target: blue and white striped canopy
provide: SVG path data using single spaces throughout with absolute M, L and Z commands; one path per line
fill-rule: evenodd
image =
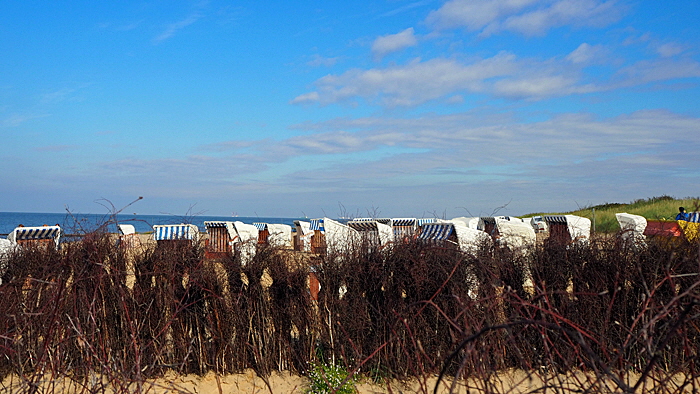
M 60 237 L 61 233 L 61 228 L 58 226 L 42 226 L 40 227 L 18 227 L 12 232 L 14 233 L 10 235 L 15 242 L 21 240 L 31 240 L 54 239 Z
M 544 216 L 544 220 L 548 223 L 556 223 L 567 224 L 567 220 L 566 216 L 562 215 L 546 215 L 548 216 Z
M 191 224 L 178 224 L 176 225 L 157 225 L 153 226 L 154 230 L 154 238 L 156 241 L 171 240 L 193 240 L 197 238 L 198 234 L 198 230 L 196 226 Z
M 259 231 L 263 231 L 267 229 L 267 223 L 253 223 L 253 224 Z
M 418 218 L 417 221 L 418 226 L 423 226 L 424 224 L 433 223 L 436 221 L 435 218 Z
M 358 220 L 348 221 L 347 225 L 352 228 L 359 231 L 377 231 L 377 221 L 369 219 L 369 220 L 362 219 Z
M 310 230 L 314 230 L 325 231 L 324 226 L 324 219 L 311 219 L 310 222 Z
M 394 226 L 415 226 L 417 220 L 414 218 L 394 218 L 396 219 L 391 219 L 391 225 Z
M 393 219 L 387 218 L 354 218 L 351 222 L 368 221 L 380 223 L 388 225 L 391 221 Z
M 227 223 L 229 223 L 230 222 L 222 221 L 205 221 L 204 224 L 206 228 L 216 228 L 227 227 Z
M 420 234 L 418 239 L 425 240 L 447 240 L 454 230 L 454 225 L 451 223 L 431 223 L 423 226 Z
M 689 213 L 688 214 L 688 222 L 700 223 L 700 212 L 691 212 Z

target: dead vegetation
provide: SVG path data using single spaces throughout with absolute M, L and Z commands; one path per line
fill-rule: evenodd
M 112 235 L 97 231 L 55 249 L 26 246 L 11 253 L 0 289 L 0 378 L 13 378 L 15 392 L 62 392 L 68 384 L 74 392 L 145 392 L 144 381 L 168 374 L 230 374 L 252 369 L 263 378 L 278 370 L 305 375 L 312 363 L 332 363 L 380 383 L 415 378 L 427 382 L 435 374 L 454 383 L 454 391 L 510 392 L 500 377 L 515 376 L 534 391 L 550 388 L 560 392 L 641 392 L 677 393 L 697 390 L 700 300 L 698 243 L 651 240 L 643 250 L 629 248 L 616 237 L 593 238 L 589 244 L 571 245 L 544 242 L 528 255 L 486 245 L 470 256 L 448 246 L 407 242 L 384 249 L 360 248 L 352 253 L 314 258 L 263 245 L 246 265 L 236 256 L 205 260 L 202 245 L 185 241 L 146 244 L 136 252 L 117 245 Z M 310 298 L 308 279 L 312 269 L 321 284 L 317 301 Z M 426 382 L 418 390 L 428 392 L 434 388 Z M 524 286 L 530 274 L 532 286 Z

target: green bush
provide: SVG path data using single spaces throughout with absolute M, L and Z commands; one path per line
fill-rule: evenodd
M 355 376 L 350 376 L 346 368 L 332 364 L 331 365 L 318 363 L 312 366 L 309 376 L 310 382 L 310 386 L 307 393 L 314 394 L 324 394 L 328 393 L 347 394 L 353 394 L 357 392 L 355 385 L 357 380 Z

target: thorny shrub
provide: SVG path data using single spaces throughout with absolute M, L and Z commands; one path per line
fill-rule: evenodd
M 15 249 L 8 258 L 0 291 L 0 378 L 16 392 L 34 392 L 40 385 L 46 393 L 63 391 L 65 387 L 50 383 L 67 378 L 75 392 L 146 392 L 148 379 L 173 371 L 180 374 L 236 373 L 252 367 L 263 379 L 280 369 L 313 376 L 313 365 L 336 365 L 348 371 L 345 383 L 361 375 L 379 374 L 385 382 L 414 378 L 421 382 L 420 391 L 429 392 L 428 376 L 436 374 L 462 388 L 503 393 L 510 389 L 496 383 L 503 374 L 520 371 L 518 382 L 537 388 L 554 387 L 559 391 L 635 392 L 640 390 L 663 393 L 698 390 L 698 350 L 700 346 L 700 249 L 698 243 L 649 239 L 644 247 L 632 246 L 611 235 L 582 244 L 542 243 L 528 253 L 483 244 L 474 254 L 461 253 L 453 244 L 399 243 L 389 248 L 358 248 L 349 253 L 314 256 L 261 245 L 250 262 L 235 254 L 208 260 L 201 245 L 187 241 L 153 243 L 139 251 L 127 253 L 110 234 L 97 231 L 55 248 L 29 246 Z M 321 284 L 317 301 L 310 298 L 308 278 L 312 269 Z

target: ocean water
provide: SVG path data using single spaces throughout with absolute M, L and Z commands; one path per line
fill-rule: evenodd
M 246 217 L 218 216 L 192 216 L 188 217 L 172 215 L 154 215 L 120 214 L 115 216 L 106 214 L 83 214 L 47 213 L 0 212 L 0 236 L 5 236 L 21 224 L 25 226 L 60 225 L 66 234 L 80 234 L 98 229 L 102 226 L 112 233 L 118 233 L 116 223 L 132 224 L 139 233 L 152 231 L 152 225 L 188 223 L 197 225 L 201 231 L 205 231 L 204 221 L 239 221 L 249 224 L 257 222 L 292 225 L 296 218 Z

